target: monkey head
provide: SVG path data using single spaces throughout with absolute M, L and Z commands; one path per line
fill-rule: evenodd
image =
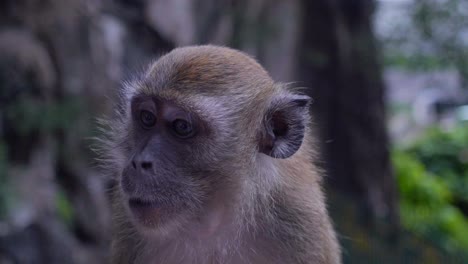
M 161 231 L 185 230 L 187 224 L 199 221 L 212 209 L 243 203 L 231 202 L 241 200 L 246 185 L 254 189 L 263 182 L 272 182 L 273 173 L 258 173 L 266 163 L 273 164 L 276 160 L 290 158 L 301 146 L 307 126 L 309 97 L 292 92 L 283 85 L 275 83 L 255 60 L 240 52 L 228 48 L 208 46 L 178 48 L 163 56 L 153 63 L 140 75 L 124 86 L 119 117 L 113 123 L 112 141 L 116 145 L 111 147 L 115 163 L 113 167 L 117 170 L 121 202 L 136 227 L 148 230 Z

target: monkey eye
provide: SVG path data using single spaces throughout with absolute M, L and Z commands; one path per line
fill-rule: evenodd
M 172 129 L 178 137 L 183 138 L 188 138 L 194 135 L 194 131 L 191 123 L 186 120 L 182 119 L 175 119 L 172 123 Z
M 148 129 L 152 127 L 156 124 L 156 118 L 154 114 L 149 111 L 145 110 L 142 110 L 140 113 L 140 119 L 141 123 L 144 128 Z

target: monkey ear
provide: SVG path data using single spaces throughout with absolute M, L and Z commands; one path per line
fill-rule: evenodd
M 311 101 L 310 97 L 304 95 L 290 94 L 286 94 L 272 100 L 269 109 L 266 114 L 265 117 L 260 138 L 260 152 L 264 153 L 274 158 L 279 158 L 284 159 L 293 155 L 300 147 L 304 138 L 305 130 L 309 116 L 308 107 Z

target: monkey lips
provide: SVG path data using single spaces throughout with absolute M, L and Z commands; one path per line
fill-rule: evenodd
M 154 226 L 158 220 L 161 216 L 161 214 L 164 209 L 164 205 L 158 202 L 154 201 L 148 201 L 136 198 L 129 199 L 128 204 L 131 212 L 136 219 L 136 220 L 146 226 Z

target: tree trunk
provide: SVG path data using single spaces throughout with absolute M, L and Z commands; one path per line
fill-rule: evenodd
M 368 212 L 375 217 L 387 219 L 393 224 L 398 224 L 398 211 L 396 185 L 389 157 L 389 147 L 385 124 L 386 120 L 384 101 L 384 88 L 375 40 L 371 25 L 373 9 L 373 1 L 369 0 L 350 1 L 346 0 L 321 0 L 313 1 L 303 0 L 302 31 L 299 49 L 298 69 L 299 79 L 304 81 L 315 101 L 312 108 L 318 123 L 321 145 L 329 176 L 328 181 L 331 186 L 355 195 L 363 201 Z

